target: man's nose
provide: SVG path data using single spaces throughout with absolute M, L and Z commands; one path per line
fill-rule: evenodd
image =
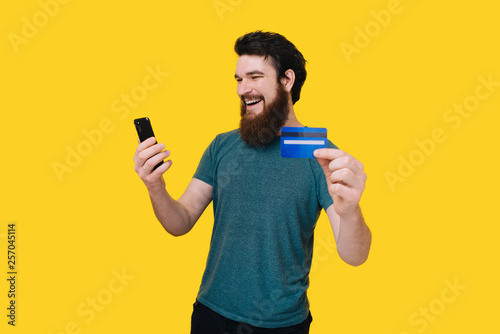
M 237 90 L 237 94 L 240 96 L 242 96 L 250 93 L 252 90 L 251 84 L 245 79 L 243 79 L 238 83 Z

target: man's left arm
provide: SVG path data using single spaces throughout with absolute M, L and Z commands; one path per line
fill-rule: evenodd
M 329 193 L 334 202 L 326 211 L 330 221 L 337 245 L 337 250 L 343 261 L 351 265 L 356 266 L 360 265 L 366 261 L 371 245 L 371 233 L 364 220 L 359 203 L 362 194 L 365 188 L 366 178 L 362 163 L 357 160 L 347 153 L 338 149 L 325 148 L 316 150 L 314 154 L 323 170 L 326 178 Z

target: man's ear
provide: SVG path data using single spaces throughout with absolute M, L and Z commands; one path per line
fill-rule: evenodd
M 287 92 L 291 92 L 292 87 L 293 87 L 295 80 L 295 74 L 293 70 L 292 69 L 288 69 L 285 73 L 285 77 L 282 77 L 280 80 L 282 84 Z

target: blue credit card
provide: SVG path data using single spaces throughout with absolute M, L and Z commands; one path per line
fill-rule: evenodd
M 288 158 L 315 158 L 313 154 L 314 150 L 321 148 L 327 148 L 327 128 L 295 127 L 281 127 L 281 157 Z

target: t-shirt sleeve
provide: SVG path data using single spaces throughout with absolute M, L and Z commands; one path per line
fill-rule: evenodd
M 206 149 L 202 156 L 199 164 L 195 173 L 192 177 L 202 181 L 214 187 L 214 174 L 215 168 L 214 170 L 215 160 L 215 149 L 218 139 L 218 135 Z
M 320 173 L 316 173 L 316 181 L 319 186 L 318 187 L 318 199 L 320 204 L 325 211 L 326 213 L 326 210 L 329 206 L 333 204 L 333 201 L 328 190 L 326 179 L 325 175 L 321 167 L 318 162 L 317 167 L 318 165 Z M 328 148 L 333 148 L 337 149 L 338 147 L 335 145 L 329 140 L 328 141 Z

